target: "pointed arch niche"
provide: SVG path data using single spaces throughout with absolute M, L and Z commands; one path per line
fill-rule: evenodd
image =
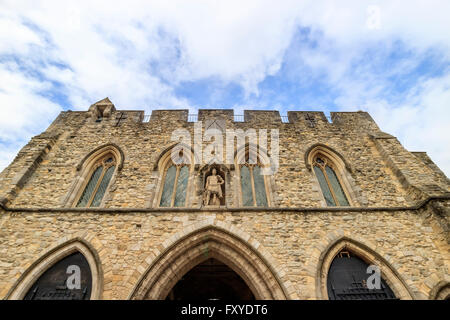
M 340 153 L 323 144 L 316 144 L 307 149 L 305 156 L 305 161 L 307 168 L 311 171 L 314 176 L 314 181 L 322 196 L 322 202 L 324 206 L 355 206 L 359 204 L 357 201 L 358 196 L 355 191 L 354 180 L 351 175 L 352 169 Z
M 194 184 L 193 182 L 194 170 L 194 153 L 190 147 L 181 143 L 177 143 L 165 149 L 161 154 L 160 154 L 154 167 L 154 169 L 159 177 L 157 182 L 156 195 L 153 201 L 153 207 L 191 207 Z M 173 160 L 172 154 L 175 155 Z
M 208 226 L 193 232 L 176 241 L 154 260 L 143 274 L 129 297 L 131 299 L 154 299 L 159 300 L 166 299 L 180 279 L 195 267 L 213 258 L 233 270 L 245 283 L 251 291 L 256 299 L 287 299 L 287 295 L 272 269 L 261 256 L 242 240 L 222 229 L 212 226 Z
M 77 175 L 71 188 L 64 201 L 64 207 L 103 207 L 109 191 L 110 187 L 114 182 L 118 172 L 123 168 L 124 154 L 122 150 L 115 144 L 108 144 L 96 148 L 84 157 L 77 167 Z
M 266 150 L 253 144 L 247 144 L 235 152 L 235 165 L 236 171 L 235 175 L 236 179 L 237 199 L 238 206 L 243 207 L 272 207 L 274 203 L 273 194 L 273 189 L 274 183 L 272 174 L 263 174 L 270 171 L 272 164 Z
M 337 257 L 341 257 L 341 254 L 347 255 L 348 253 L 369 266 L 370 265 L 377 265 L 380 269 L 381 277 L 386 285 L 390 288 L 397 299 L 406 300 L 410 300 L 414 297 L 405 282 L 395 269 L 384 259 L 374 251 L 366 246 L 348 238 L 341 238 L 328 247 L 326 251 L 322 253 L 319 259 L 319 266 L 316 277 L 316 292 L 318 299 L 333 299 L 329 295 L 329 280 L 330 270 L 333 266 L 333 263 Z M 368 278 L 371 274 L 366 274 Z
M 205 189 L 206 185 L 207 178 L 212 174 L 213 169 L 215 169 L 217 174 L 222 178 L 224 182 L 221 186 L 222 193 L 222 197 L 220 200 L 220 206 L 225 206 L 230 203 L 230 186 L 231 174 L 230 169 L 225 165 L 216 163 L 212 162 L 214 163 L 206 164 L 199 169 L 199 174 L 200 184 L 203 190 Z M 202 199 L 202 205 L 205 206 L 204 199 Z M 205 196 L 204 192 L 202 196 Z
M 61 272 L 60 268 L 62 263 L 64 267 L 72 262 L 80 262 L 86 264 L 85 268 L 81 268 L 81 289 L 78 293 L 78 298 L 84 294 L 84 299 L 91 300 L 96 300 L 101 299 L 103 280 L 103 275 L 100 260 L 97 253 L 85 240 L 79 239 L 74 239 L 50 250 L 35 262 L 24 272 L 10 291 L 5 298 L 9 300 L 18 300 L 35 298 L 37 291 L 39 282 L 44 278 L 48 285 L 48 279 L 52 277 L 50 273 L 56 269 L 54 267 L 58 268 L 57 272 Z M 62 282 L 58 284 L 59 289 L 64 291 L 65 277 Z M 61 299 L 61 295 L 66 294 L 62 292 L 55 295 L 55 299 Z M 51 300 L 50 296 L 44 299 Z M 66 274 L 68 278 L 71 274 Z M 87 275 L 85 272 L 91 272 Z M 60 280 L 60 276 L 56 276 Z

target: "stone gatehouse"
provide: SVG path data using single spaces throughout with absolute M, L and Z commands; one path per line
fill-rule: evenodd
M 107 98 L 92 105 L 88 111 L 66 111 L 61 113 L 45 132 L 32 138 L 0 176 L 0 297 L 4 299 L 245 299 L 448 299 L 450 295 L 449 212 L 450 203 L 449 180 L 424 152 L 411 152 L 405 149 L 395 137 L 382 132 L 367 112 L 334 112 L 329 120 L 322 112 L 292 111 L 282 118 L 277 111 L 245 111 L 244 117 L 236 117 L 232 110 L 199 110 L 197 117 L 191 117 L 186 110 L 154 110 L 148 118 L 143 111 L 117 110 Z M 206 133 L 211 128 L 225 136 L 227 130 L 266 132 L 267 144 L 245 136 L 243 147 L 226 154 L 232 161 L 221 163 L 213 158 L 226 153 L 224 149 L 213 146 Z M 172 139 L 176 130 L 189 133 L 191 138 L 200 133 L 202 138 L 173 152 L 180 144 Z M 213 160 L 198 161 L 196 150 L 211 156 Z M 273 174 L 262 174 L 265 168 L 274 166 L 275 154 L 277 165 Z M 184 160 L 177 164 L 173 157 L 174 153 Z M 251 161 L 252 150 L 258 150 L 256 158 Z

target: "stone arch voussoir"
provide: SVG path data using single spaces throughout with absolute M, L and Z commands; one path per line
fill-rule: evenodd
M 172 236 L 163 242 L 161 247 L 151 252 L 148 258 L 138 267 L 134 277 L 139 279 L 130 294 L 128 299 L 164 299 L 179 279 L 193 267 L 211 257 L 215 258 L 226 264 L 238 274 L 247 284 L 257 299 L 292 299 L 297 297 L 294 289 L 287 277 L 284 269 L 279 266 L 268 251 L 264 249 L 258 241 L 230 224 L 218 221 L 213 217 L 187 227 L 182 231 Z

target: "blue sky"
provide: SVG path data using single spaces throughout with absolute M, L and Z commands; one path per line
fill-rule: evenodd
M 157 108 L 185 108 L 194 113 L 200 108 L 234 108 L 236 115 L 246 109 L 277 109 L 283 114 L 290 110 L 350 111 L 361 110 L 369 111 L 383 130 L 397 136 L 406 148 L 413 151 L 426 151 L 446 174 L 450 175 L 450 129 L 450 20 L 447 16 L 450 11 L 450 1 L 288 1 L 211 1 L 129 1 L 112 5 L 109 1 L 17 1 L 2 0 L 0 4 L 0 152 L 0 170 L 7 166 L 32 136 L 41 133 L 62 110 L 87 110 L 90 104 L 108 96 L 119 109 L 144 109 L 148 113 Z

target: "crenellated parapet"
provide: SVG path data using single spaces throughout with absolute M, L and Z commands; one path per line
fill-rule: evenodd
M 218 120 L 227 120 L 225 121 L 230 122 L 234 121 L 234 110 L 230 109 L 199 109 L 198 114 L 197 120 L 200 121 L 213 120 L 211 119 Z
M 49 129 L 53 129 L 60 124 L 64 126 L 82 125 L 92 125 L 117 127 L 126 124 L 138 128 L 143 125 L 147 128 L 164 127 L 173 127 L 179 125 L 187 127 L 198 121 L 219 120 L 225 120 L 228 126 L 249 126 L 254 125 L 259 127 L 287 126 L 291 125 L 299 128 L 303 131 L 322 129 L 334 129 L 364 132 L 380 132 L 379 128 L 368 112 L 331 112 L 331 116 L 327 117 L 324 112 L 316 111 L 288 111 L 287 116 L 281 117 L 279 110 L 244 110 L 242 115 L 238 115 L 231 109 L 199 109 L 197 114 L 190 113 L 189 109 L 152 110 L 151 115 L 145 115 L 143 110 L 117 110 L 110 100 L 106 98 L 92 105 L 88 111 L 64 111 L 54 122 Z
M 186 108 L 182 110 L 153 110 L 151 114 L 150 120 L 149 122 L 153 124 L 157 123 L 158 121 L 163 122 L 187 122 L 188 120 L 188 116 L 189 112 Z
M 327 126 L 330 124 L 327 118 L 323 112 L 313 111 L 288 111 L 288 118 L 290 123 L 294 123 L 302 127 L 307 128 L 315 128 Z
M 279 111 L 275 110 L 244 110 L 244 122 L 254 123 L 261 124 L 268 123 L 266 124 L 281 123 L 281 119 Z

